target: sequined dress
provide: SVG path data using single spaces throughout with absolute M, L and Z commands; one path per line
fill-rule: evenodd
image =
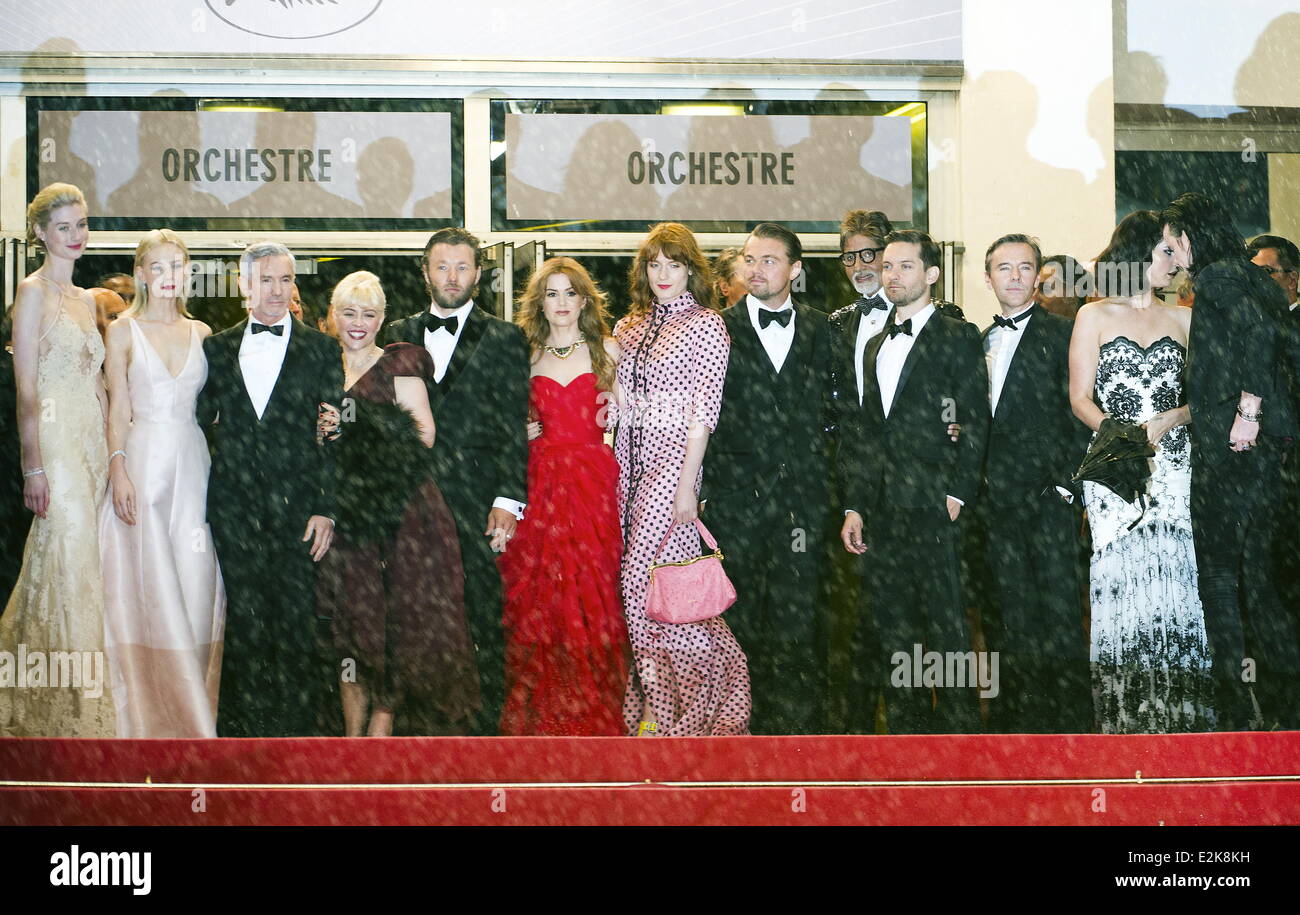
M 107 482 L 107 455 L 103 411 L 97 395 L 97 382 L 104 357 L 104 346 L 86 302 L 61 293 L 58 314 L 41 335 L 36 390 L 39 405 L 39 446 L 50 496 L 46 518 L 34 518 L 24 550 L 20 576 L 0 621 L 0 736 L 116 737 L 116 719 L 105 647 L 104 597 L 97 533 L 97 507 Z M 86 311 L 89 330 L 71 316 L 69 307 Z

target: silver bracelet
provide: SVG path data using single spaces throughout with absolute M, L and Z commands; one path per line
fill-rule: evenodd
M 24 470 L 23 473 L 24 478 L 39 475 L 45 475 L 44 467 L 37 467 L 28 470 Z
M 110 454 L 108 460 L 108 464 L 110 465 L 115 457 L 119 455 L 123 456 L 123 458 L 127 458 L 127 454 L 124 450 L 118 449 Z
M 1236 409 L 1236 414 L 1249 423 L 1259 423 L 1263 414 L 1262 409 L 1252 414 L 1243 411 L 1239 405 Z

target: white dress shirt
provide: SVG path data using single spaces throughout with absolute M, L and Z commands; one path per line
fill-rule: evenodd
M 984 345 L 990 383 L 990 397 L 991 413 L 996 414 L 998 404 L 1013 357 L 1032 315 L 1027 315 L 1016 322 L 1016 329 L 994 325 L 985 338 Z M 1032 302 L 1014 314 L 1004 316 L 1013 320 L 1033 307 Z
M 858 326 L 854 354 L 855 373 L 859 403 L 861 405 L 864 395 L 863 356 L 868 341 L 883 330 L 892 306 L 882 290 L 876 293 L 889 307 L 885 309 L 872 309 L 867 315 L 858 315 Z
M 458 342 L 470 317 L 474 304 L 472 299 L 448 316 L 457 318 L 457 327 L 454 334 L 448 332 L 444 327 L 432 332 L 426 329 L 423 331 L 424 345 L 434 362 L 434 378 L 439 384 L 443 380 Z M 428 310 L 431 314 L 433 305 Z
M 423 331 L 424 346 L 434 361 L 434 377 L 436 382 L 441 383 L 444 379 L 456 347 L 473 312 L 474 304 L 472 299 L 446 317 L 457 317 L 457 326 L 454 335 L 443 326 L 432 332 L 427 329 Z M 496 497 L 491 507 L 505 510 L 515 515 L 518 520 L 522 520 L 524 516 L 525 504 L 505 497 Z M 432 313 L 432 304 L 428 310 Z
M 881 402 L 884 415 L 888 418 L 903 367 L 917 338 L 935 310 L 933 303 L 929 303 L 916 314 L 910 317 L 912 334 L 898 334 L 883 341 L 877 353 L 876 366 L 876 375 L 881 394 Z M 961 506 L 965 504 L 961 499 L 948 495 Z M 895 315 L 895 323 L 902 323 Z
M 792 313 L 788 323 L 785 327 L 775 321 L 770 321 L 766 328 L 760 328 L 759 311 L 766 310 L 776 313 L 788 310 L 793 311 L 792 301 L 789 295 L 781 306 L 775 309 L 768 308 L 748 293 L 745 298 L 751 322 L 775 370 L 780 373 L 794 340 L 796 315 Z
M 898 334 L 883 341 L 878 351 L 875 368 L 881 395 L 881 403 L 885 418 L 889 416 L 903 366 L 917 338 L 935 310 L 933 303 L 929 303 L 911 318 L 911 334 Z M 902 323 L 896 317 L 895 323 Z
M 285 356 L 292 327 L 291 314 L 287 313 L 270 327 L 281 326 L 285 329 L 278 335 L 267 330 L 253 335 L 253 323 L 262 323 L 250 314 L 239 349 L 239 365 L 247 393 L 257 416 L 261 420 L 277 382 Z
M 994 325 L 984 339 L 985 352 L 990 382 L 990 395 L 991 415 L 995 415 L 1011 364 L 1027 325 L 1034 317 L 1031 313 L 1016 322 L 1016 329 Z M 1057 485 L 1055 489 L 1067 503 L 1072 503 L 1073 495 L 1066 489 Z M 1014 320 L 1032 308 L 1034 303 L 1031 302 L 1015 313 L 1004 317 Z

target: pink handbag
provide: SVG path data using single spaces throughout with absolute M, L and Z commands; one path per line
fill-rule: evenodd
M 655 562 L 676 525 L 674 520 L 655 553 L 650 568 L 650 579 L 646 602 L 646 614 L 649 619 L 664 623 L 681 624 L 698 622 L 718 616 L 735 602 L 737 594 L 722 566 L 723 556 L 716 541 L 702 522 L 697 518 L 694 523 L 701 537 L 714 552 L 681 562 L 661 563 Z

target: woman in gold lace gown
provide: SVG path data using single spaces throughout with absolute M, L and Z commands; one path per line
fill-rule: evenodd
M 71 283 L 74 263 L 84 252 L 88 236 L 85 199 L 71 184 L 53 184 L 40 191 L 28 209 L 28 240 L 45 249 L 44 264 L 19 284 L 13 308 L 13 342 L 26 507 L 36 514 L 25 547 L 20 575 L 0 622 L 0 735 L 114 737 L 117 729 L 104 649 L 103 589 L 97 540 L 96 507 L 106 485 L 105 394 L 100 370 L 105 352 L 96 324 L 93 299 Z

